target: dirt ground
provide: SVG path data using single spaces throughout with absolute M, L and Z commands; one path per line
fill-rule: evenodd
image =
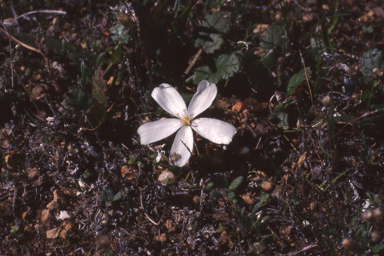
M 384 1 L 340 1 L 300 0 L 248 1 L 216 0 L 190 1 L 170 0 L 122 1 L 53 0 L 22 1 L 0 0 L 0 255 L 305 255 L 383 255 L 384 145 L 384 56 Z M 217 145 L 194 133 L 195 146 L 188 164 L 181 168 L 173 165 L 170 153 L 174 135 L 153 144 L 141 145 L 137 130 L 142 124 L 170 116 L 151 97 L 152 90 L 163 82 L 174 86 L 188 103 L 202 79 L 218 85 L 218 95 L 209 109 L 202 116 L 227 121 L 238 130 L 230 145 Z

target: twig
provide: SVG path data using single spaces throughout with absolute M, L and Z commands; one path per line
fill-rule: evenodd
M 68 13 L 64 11 L 48 10 L 38 10 L 36 11 L 31 11 L 23 14 L 15 18 L 11 21 L 5 21 L 4 24 L 9 25 L 13 25 L 13 22 L 17 21 L 18 19 L 27 17 L 28 16 L 33 14 L 44 13 L 52 13 L 56 14 L 65 15 Z
M 1 31 L 6 34 L 9 38 L 18 43 L 24 47 L 32 51 L 42 54 L 43 53 L 39 50 L 24 43 L 20 41 L 14 37 L 5 30 L 1 28 L 0 27 L 0 31 Z
M 304 60 L 302 56 L 301 50 L 299 50 L 300 55 L 302 64 L 304 66 L 304 70 L 307 84 L 309 89 L 311 100 L 313 106 L 316 111 L 317 112 L 318 112 L 316 107 L 314 103 L 312 92 L 309 82 L 308 75 L 306 70 L 306 66 Z
M 203 52 L 203 48 L 200 48 L 199 50 L 193 59 L 190 64 L 185 71 L 184 74 L 188 74 L 195 64 L 202 53 Z
M 13 70 L 12 52 L 11 47 L 11 40 L 9 36 L 9 34 L 7 34 L 7 35 L 9 42 L 9 47 L 10 51 L 9 49 L 10 58 L 11 70 Z M 12 88 L 14 88 L 14 76 L 12 71 L 11 73 L 11 80 Z M 1 23 L 1 24 L 4 28 L 6 31 L 6 28 L 2 22 Z
M 30 93 L 27 89 L 23 82 L 21 80 L 16 71 L 13 68 L 13 71 L 17 77 L 19 81 L 22 85 L 24 89 L 28 95 L 31 101 L 34 105 L 35 106 L 37 111 L 40 112 L 39 109 L 36 104 Z

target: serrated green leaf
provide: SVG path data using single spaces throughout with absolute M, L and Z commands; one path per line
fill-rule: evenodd
M 287 111 L 287 107 L 290 105 L 295 103 L 295 99 L 293 98 L 288 98 L 288 99 L 285 103 L 278 106 L 273 109 L 272 114 L 273 115 L 269 115 L 269 118 L 272 119 L 277 119 L 276 121 L 278 126 L 286 130 L 290 128 L 290 126 L 288 120 L 289 115 L 289 111 Z
M 101 66 L 99 66 L 95 71 L 95 73 L 92 82 L 94 88 L 92 91 L 92 95 L 94 99 L 98 102 L 104 104 L 106 107 L 107 105 L 107 100 L 105 92 L 106 92 L 106 88 L 107 84 L 105 80 L 103 78 L 103 71 L 101 68 Z
M 230 29 L 229 24 L 230 19 L 228 13 L 219 11 L 221 12 L 216 12 L 212 14 L 206 15 L 206 20 L 203 21 L 203 26 L 212 30 L 201 31 L 199 32 L 200 38 L 196 39 L 195 43 L 195 47 L 202 47 L 206 53 L 212 53 L 216 50 L 220 48 L 223 42 L 222 36 L 219 34 L 223 33 L 227 33 Z
M 82 115 L 79 121 L 79 126 L 85 128 L 93 130 L 99 126 L 106 121 L 106 118 L 107 108 L 104 104 L 100 103 L 98 103 L 94 105 Z
M 382 56 L 382 52 L 375 48 L 367 51 L 362 54 L 361 63 L 361 72 L 368 74 L 372 71 L 373 68 L 384 68 L 384 60 Z
M 243 176 L 240 176 L 238 177 L 233 180 L 228 188 L 230 190 L 234 190 L 239 187 L 242 182 L 243 182 L 244 178 Z
M 278 59 L 278 55 L 276 51 L 277 50 L 271 49 L 266 53 L 265 53 L 262 59 L 262 64 L 263 64 L 265 68 L 272 68 L 276 66 L 277 64 Z
M 91 99 L 84 93 L 80 90 L 73 90 L 68 93 L 65 101 L 67 106 L 74 109 L 76 111 L 88 110 L 91 106 Z
M 287 94 L 288 96 L 293 95 L 293 94 L 297 89 L 306 79 L 305 74 L 305 70 L 303 69 L 297 73 L 293 75 L 292 76 L 289 81 L 287 88 Z M 307 67 L 306 69 L 307 73 L 308 75 L 311 69 Z
M 208 66 L 203 66 L 195 68 L 195 73 L 193 77 L 193 82 L 197 84 L 203 80 L 207 80 L 213 83 L 217 83 L 221 79 L 227 79 L 233 76 L 239 69 L 239 59 L 235 53 L 230 54 L 232 55 L 226 54 L 222 54 L 218 56 L 215 60 L 215 64 L 216 70 L 212 71 Z
M 117 42 L 119 41 L 124 44 L 127 44 L 129 39 L 129 37 L 127 31 L 127 29 L 121 24 L 119 23 L 114 26 L 110 27 L 109 31 L 113 42 Z
M 262 42 L 259 44 L 265 49 L 273 49 L 283 44 L 284 40 L 282 37 L 283 33 L 282 29 L 279 26 L 273 25 L 267 28 L 265 37 L 264 37 Z

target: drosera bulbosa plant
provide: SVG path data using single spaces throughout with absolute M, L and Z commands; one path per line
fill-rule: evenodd
M 196 131 L 201 136 L 217 144 L 221 144 L 228 145 L 237 131 L 234 126 L 226 122 L 220 120 L 209 118 L 195 118 L 204 111 L 211 105 L 217 94 L 217 88 L 214 83 L 210 83 L 206 80 L 202 80 L 199 84 L 196 92 L 187 108 L 185 103 L 182 97 L 173 87 L 168 84 L 162 84 L 153 90 L 151 95 L 162 108 L 170 114 L 178 118 L 169 118 L 143 124 L 139 127 L 138 132 L 140 136 L 140 141 L 143 146 L 158 141 L 167 137 L 178 131 L 175 138 L 170 152 L 171 158 L 171 163 L 180 167 L 184 166 L 188 161 L 191 155 L 193 148 L 193 135 L 192 130 Z
M 67 255 L 71 254 L 116 255 L 383 255 L 384 249 L 384 133 L 380 130 L 384 122 L 384 32 L 384 9 L 380 1 L 273 1 L 241 0 L 161 1 L 147 0 L 101 1 L 40 1 L 15 1 L 1 6 L 4 10 L 0 32 L 0 255 Z M 187 92 L 197 92 L 193 103 Z M 55 217 L 65 211 L 70 218 Z

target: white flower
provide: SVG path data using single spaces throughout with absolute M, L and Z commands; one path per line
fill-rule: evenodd
M 201 136 L 217 144 L 229 144 L 237 131 L 234 126 L 226 122 L 210 118 L 195 118 L 210 106 L 215 98 L 217 93 L 217 89 L 216 85 L 205 80 L 198 85 L 196 94 L 193 97 L 187 109 L 186 105 L 180 94 L 173 87 L 168 84 L 162 84 L 153 90 L 151 95 L 160 106 L 166 111 L 177 118 L 162 119 L 157 121 L 146 123 L 139 127 L 138 132 L 142 146 L 158 141 L 167 137 L 179 130 L 176 135 L 170 153 L 171 163 L 180 167 L 185 165 L 190 158 L 193 147 L 193 136 L 192 129 L 196 131 Z

